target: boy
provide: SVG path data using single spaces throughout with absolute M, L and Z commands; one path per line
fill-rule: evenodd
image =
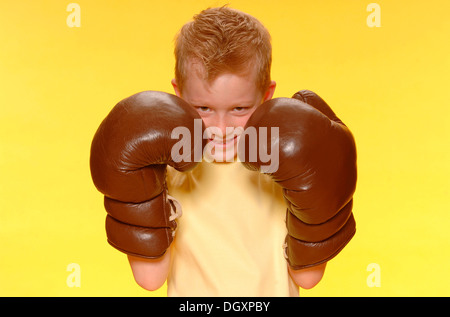
M 150 260 L 128 255 L 129 260 L 136 282 L 148 291 L 158 289 L 168 277 L 168 296 L 298 296 L 298 286 L 311 289 L 322 279 L 326 263 L 306 269 L 296 271 L 289 269 L 283 256 L 283 241 L 286 233 L 285 216 L 285 206 L 280 188 L 264 175 L 252 173 L 237 163 L 226 163 L 225 155 L 231 151 L 236 156 L 236 133 L 227 127 L 237 128 L 244 127 L 248 119 L 259 105 L 272 98 L 276 85 L 270 78 L 271 58 L 270 35 L 261 23 L 247 14 L 225 7 L 204 10 L 182 28 L 177 38 L 175 51 L 176 61 L 175 78 L 172 82 L 176 95 L 185 100 L 197 110 L 207 127 L 218 127 L 223 134 L 209 140 L 214 146 L 212 152 L 214 163 L 203 162 L 192 172 L 182 174 L 170 169 L 168 179 L 169 191 L 182 205 L 183 215 L 178 221 L 178 228 L 174 243 L 161 259 Z M 219 148 L 224 151 L 214 151 Z

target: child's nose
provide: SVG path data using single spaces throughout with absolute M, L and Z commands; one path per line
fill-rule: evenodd
M 232 132 L 234 127 L 233 127 L 232 123 L 228 119 L 224 117 L 219 117 L 216 123 L 217 124 L 216 126 L 221 133 L 221 136 L 217 136 L 217 138 L 222 137 L 224 140 L 230 132 Z

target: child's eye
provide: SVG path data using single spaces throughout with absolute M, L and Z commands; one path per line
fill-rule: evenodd
M 235 107 L 233 110 L 234 112 L 239 113 L 244 113 L 248 112 L 251 108 L 252 107 Z
M 235 109 L 234 107 L 235 111 L 240 112 L 246 109 L 247 108 L 241 107 L 235 107 Z
M 209 109 L 211 108 L 207 107 L 201 106 L 203 107 L 197 107 L 197 111 L 198 110 L 201 112 L 208 112 L 211 110 Z

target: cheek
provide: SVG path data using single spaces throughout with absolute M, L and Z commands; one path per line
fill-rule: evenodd
M 211 127 L 213 127 L 217 125 L 215 120 L 213 118 L 209 117 L 204 117 L 203 115 L 202 119 L 206 127 L 206 128 Z
M 251 116 L 251 114 L 248 114 L 248 115 L 241 117 L 237 119 L 237 125 L 235 126 L 245 127 L 245 126 L 250 118 Z
M 227 124 L 226 125 L 230 127 L 234 127 L 235 128 L 240 127 L 244 128 L 250 116 L 240 116 L 238 117 L 232 117 L 227 120 Z

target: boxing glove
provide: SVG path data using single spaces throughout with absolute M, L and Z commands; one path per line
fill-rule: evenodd
M 263 171 L 282 187 L 285 200 L 287 204 L 286 223 L 288 233 L 285 240 L 285 255 L 290 266 L 295 270 L 315 266 L 328 261 L 339 253 L 355 234 L 356 226 L 352 210 L 354 193 L 356 186 L 357 174 L 355 141 L 350 131 L 319 96 L 310 91 L 300 91 L 291 98 L 278 98 L 267 101 L 258 107 L 248 121 L 238 146 L 239 160 L 249 169 L 261 172 L 265 162 L 261 154 L 261 147 L 278 149 L 278 160 L 277 169 Z M 247 134 L 250 127 L 257 132 L 258 142 L 249 142 Z M 271 132 L 273 127 L 278 128 L 277 134 Z M 251 159 L 251 153 L 255 154 L 256 159 Z
M 108 241 L 115 248 L 127 254 L 147 258 L 157 258 L 162 256 L 171 244 L 177 224 L 175 219 L 180 215 L 180 207 L 176 200 L 168 195 L 165 177 L 167 164 L 180 171 L 187 171 L 195 167 L 200 160 L 205 141 L 194 137 L 195 133 L 203 135 L 205 127 L 198 113 L 184 101 L 176 96 L 161 92 L 151 91 L 144 91 L 131 96 L 121 101 L 115 106 L 101 123 L 92 140 L 90 156 L 90 169 L 93 182 L 98 190 L 104 194 L 104 206 L 107 212 L 105 227 Z M 179 140 L 180 133 L 173 133 L 177 129 L 184 131 L 183 138 Z M 174 145 L 178 149 L 183 151 L 174 151 Z

